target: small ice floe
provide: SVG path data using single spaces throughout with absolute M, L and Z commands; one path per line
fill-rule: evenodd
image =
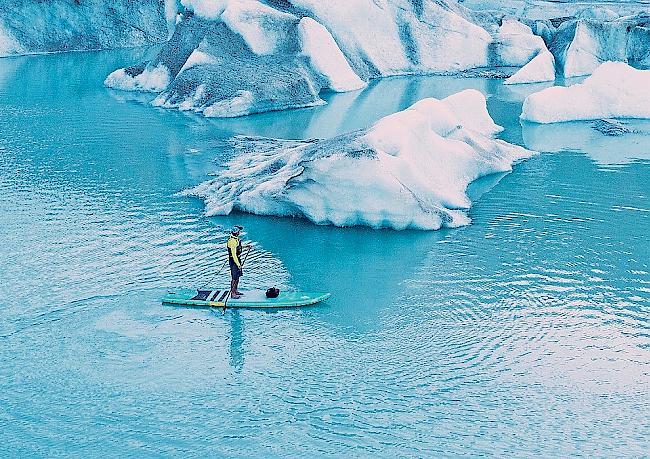
M 549 123 L 579 120 L 592 120 L 610 118 L 650 118 L 650 70 L 639 70 L 621 62 L 608 62 L 603 64 L 589 77 L 582 83 L 567 87 L 555 86 L 530 95 L 524 101 L 521 119 L 538 123 Z

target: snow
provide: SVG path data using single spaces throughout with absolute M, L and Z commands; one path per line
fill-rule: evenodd
M 254 96 L 252 92 L 243 90 L 239 90 L 231 98 L 218 101 L 204 109 L 203 113 L 207 117 L 229 117 L 240 116 L 240 114 L 249 114 L 254 103 Z
M 290 29 L 298 22 L 298 18 L 294 15 L 282 12 L 254 0 L 239 0 L 230 2 L 221 16 L 221 20 L 234 32 L 240 34 L 252 52 L 259 55 L 272 54 L 283 50 L 286 46 Z
M 208 214 L 227 214 L 235 210 L 267 215 L 294 216 L 304 217 L 316 223 L 343 226 L 363 225 L 375 228 L 414 229 L 428 230 L 465 225 L 470 222 L 467 211 L 471 204 L 466 192 L 468 184 L 482 176 L 511 170 L 513 163 L 529 156 L 534 152 L 493 138 L 502 129 L 495 124 L 487 112 L 485 96 L 475 90 L 466 90 L 441 100 L 430 98 L 420 100 L 407 109 L 385 117 L 368 129 L 356 131 L 325 140 L 302 141 L 235 137 L 230 142 L 238 155 L 214 179 L 186 192 L 205 199 Z
M 517 84 L 524 84 L 546 82 L 555 80 L 555 60 L 553 55 L 547 50 L 543 50 L 527 64 L 509 78 L 505 80 L 504 84 L 508 85 Z
M 374 77 L 438 71 L 455 71 L 488 65 L 487 51 L 492 38 L 487 31 L 459 14 L 443 2 L 403 2 L 395 0 L 332 0 L 325 2 L 321 0 L 291 0 L 293 5 L 326 27 L 348 60 L 353 70 L 363 79 Z M 453 2 L 458 11 L 463 9 Z
M 530 95 L 524 101 L 521 119 L 538 123 L 550 123 L 577 120 L 587 120 L 605 118 L 650 118 L 650 70 L 638 70 L 624 63 L 618 62 L 607 62 L 598 67 L 595 72 L 582 83 L 567 87 L 556 86 Z
M 181 4 L 188 10 L 201 17 L 208 19 L 218 19 L 221 15 L 228 4 L 230 0 L 181 0 Z
M 104 85 L 111 88 L 130 91 L 157 92 L 163 91 L 169 84 L 171 80 L 169 70 L 161 64 L 154 68 L 146 68 L 141 73 L 134 76 L 128 74 L 125 69 L 119 69 L 108 75 L 104 82 Z
M 302 53 L 309 57 L 312 67 L 327 80 L 327 87 L 335 91 L 342 92 L 360 89 L 367 85 L 351 68 L 345 57 L 327 29 L 316 21 L 308 17 L 303 17 L 298 25 Z
M 582 10 L 581 10 L 576 13 L 576 17 L 583 19 L 589 19 L 601 22 L 611 21 L 619 18 L 619 15 L 614 11 L 608 8 L 600 7 L 588 7 Z
M 530 27 L 512 18 L 509 18 L 504 20 L 495 38 L 493 46 L 495 54 L 496 65 L 507 66 L 524 66 L 539 53 L 546 49 L 546 45 L 541 37 L 534 35 Z
M 179 6 L 177 0 L 164 0 L 164 6 L 165 18 L 167 23 L 168 29 L 168 37 L 171 37 L 174 31 L 176 23 L 178 22 Z
M 217 64 L 218 62 L 215 56 L 212 55 L 197 48 L 192 52 L 183 66 L 180 70 L 179 73 L 187 69 L 198 65 Z

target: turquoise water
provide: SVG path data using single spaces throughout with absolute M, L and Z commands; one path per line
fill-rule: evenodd
M 407 457 L 458 456 L 559 457 L 574 456 L 643 457 L 650 448 L 650 245 L 650 143 L 650 123 L 634 123 L 641 133 L 612 140 L 582 122 L 555 129 L 520 126 L 517 118 L 525 90 L 506 89 L 499 81 L 429 77 L 386 79 L 359 93 L 330 95 L 328 106 L 219 121 L 147 107 L 147 96 L 109 91 L 101 85 L 106 73 L 138 59 L 138 50 L 0 59 L 0 456 L 221 457 Z M 473 187 L 472 226 L 435 232 L 402 232 L 320 227 L 301 220 L 238 215 L 206 219 L 201 202 L 175 193 L 203 181 L 228 159 L 222 140 L 234 134 L 305 138 L 329 136 L 362 127 L 425 96 L 442 97 L 470 86 L 490 96 L 488 107 L 509 141 L 538 145 L 549 150 L 517 166 L 512 174 L 489 178 Z M 248 286 L 332 291 L 333 299 L 317 307 L 272 312 L 191 310 L 160 305 L 159 299 L 169 287 L 202 284 L 213 276 L 223 261 L 224 228 L 240 222 L 255 245 L 243 282 Z

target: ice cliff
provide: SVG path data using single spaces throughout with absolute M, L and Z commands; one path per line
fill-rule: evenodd
M 176 13 L 176 0 L 50 0 L 46 1 L 26 0 L 1 0 L 0 5 L 0 57 L 20 54 L 130 47 L 163 42 L 168 38 Z
M 608 62 L 599 66 L 594 73 L 582 83 L 567 87 L 555 86 L 530 95 L 525 99 L 521 116 L 523 120 L 539 123 L 549 123 L 579 120 L 588 120 L 606 118 L 650 118 L 650 70 L 639 70 L 621 62 Z
M 522 67 L 547 48 L 543 39 L 535 35 L 530 27 L 516 19 L 477 14 L 453 0 L 342 0 L 325 2 L 318 0 L 271 0 L 263 2 L 256 0 L 181 0 L 183 10 L 173 36 L 152 61 L 117 70 L 107 77 L 105 85 L 118 89 L 161 92 L 153 103 L 158 106 L 192 111 L 215 117 L 234 116 L 293 107 L 302 107 L 324 103 L 318 95 L 322 90 L 347 91 L 363 88 L 370 79 L 394 75 L 456 72 L 483 67 L 506 66 Z
M 366 225 L 374 228 L 413 229 L 434 229 L 464 225 L 470 222 L 467 211 L 471 204 L 466 192 L 468 184 L 481 176 L 510 170 L 514 162 L 532 155 L 531 151 L 493 138 L 502 129 L 494 123 L 487 111 L 485 97 L 476 90 L 467 90 L 440 100 L 432 98 L 422 99 L 407 109 L 385 117 L 369 128 L 327 139 L 306 141 L 235 137 L 230 141 L 237 154 L 227 167 L 213 179 L 186 192 L 205 199 L 208 214 L 227 214 L 234 210 L 266 215 L 293 216 L 304 217 L 318 224 L 331 224 L 339 226 Z
M 563 22 L 558 28 L 549 48 L 554 55 L 557 62 L 558 72 L 565 77 L 571 77 L 589 75 L 602 63 L 608 61 L 619 61 L 644 66 L 650 65 L 650 16 L 647 12 L 631 16 L 620 17 L 610 14 L 600 14 L 592 13 L 583 18 Z M 591 19 L 595 17 L 600 19 Z

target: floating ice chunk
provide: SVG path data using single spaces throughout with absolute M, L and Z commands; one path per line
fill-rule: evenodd
M 363 225 L 375 228 L 413 229 L 437 229 L 468 224 L 470 220 L 466 212 L 471 203 L 466 193 L 468 184 L 481 176 L 510 170 L 514 162 L 532 155 L 532 151 L 492 138 L 500 129 L 489 116 L 484 96 L 476 90 L 467 90 L 442 100 L 430 98 L 421 100 L 405 110 L 385 117 L 368 129 L 356 131 L 326 140 L 300 141 L 236 137 L 230 140 L 238 154 L 217 177 L 186 192 L 205 199 L 208 214 L 227 214 L 235 209 L 259 214 L 305 217 L 316 223 L 342 226 Z
M 510 85 L 513 84 L 522 84 L 546 82 L 555 80 L 555 60 L 553 55 L 547 50 L 543 50 L 527 64 L 509 78 L 505 80 L 504 84 Z
M 300 22 L 298 27 L 302 52 L 309 57 L 312 67 L 328 81 L 327 87 L 335 91 L 341 92 L 359 89 L 367 86 L 351 68 L 345 57 L 327 29 L 316 21 L 308 17 L 303 17 Z
M 549 123 L 576 120 L 585 120 L 605 118 L 650 118 L 650 70 L 637 70 L 624 63 L 618 62 L 607 62 L 598 67 L 595 72 L 582 83 L 567 87 L 555 86 L 530 95 L 524 101 L 521 119 L 538 123 Z
M 531 59 L 542 51 L 546 50 L 546 46 L 542 38 L 533 34 L 532 29 L 528 26 L 514 19 L 509 18 L 504 20 L 493 43 L 495 64 L 506 66 L 523 66 L 528 63 Z
M 221 20 L 234 32 L 239 34 L 244 40 L 253 53 L 260 55 L 274 54 L 280 51 L 286 51 L 289 46 L 289 37 L 291 30 L 298 21 L 297 17 L 291 14 L 279 11 L 256 0 L 239 0 L 230 2 L 221 16 Z
M 104 82 L 105 86 L 117 89 L 130 91 L 159 92 L 163 91 L 169 84 L 171 79 L 169 71 L 164 65 L 161 64 L 154 68 L 146 68 L 141 73 L 134 75 L 129 74 L 127 69 L 118 69 L 108 75 Z
M 197 15 L 206 19 L 217 19 L 221 15 L 228 4 L 230 0 L 181 0 L 181 4 L 187 9 Z

